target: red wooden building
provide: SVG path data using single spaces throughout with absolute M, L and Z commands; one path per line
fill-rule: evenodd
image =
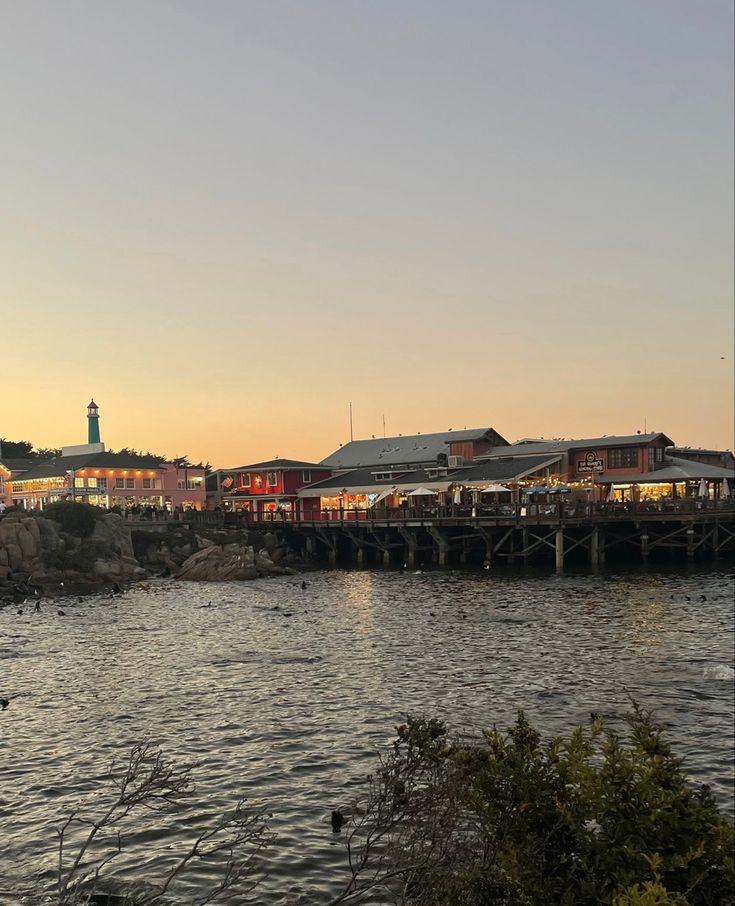
M 330 477 L 333 471 L 325 465 L 287 459 L 275 459 L 268 461 L 242 466 L 232 469 L 215 470 L 206 477 L 207 505 L 210 510 L 220 506 L 229 511 L 247 511 L 258 517 L 276 512 L 295 513 L 298 491 L 303 487 Z

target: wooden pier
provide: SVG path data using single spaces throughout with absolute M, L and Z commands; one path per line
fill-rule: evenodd
M 724 559 L 735 562 L 735 502 L 686 499 L 661 505 L 625 504 L 522 506 L 442 507 L 320 511 L 317 518 L 302 519 L 282 511 L 259 521 L 245 514 L 200 514 L 210 524 L 219 517 L 224 528 L 243 528 L 274 532 L 310 559 L 333 566 L 342 565 L 416 568 L 423 565 L 451 566 L 493 566 L 500 563 L 550 565 L 560 571 L 569 565 L 587 563 L 594 569 L 610 561 L 624 561 Z

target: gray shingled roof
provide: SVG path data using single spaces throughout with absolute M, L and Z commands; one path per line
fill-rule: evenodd
M 29 458 L 0 458 L 0 464 L 12 472 L 18 472 L 27 470 L 32 467 L 36 460 Z
M 653 471 L 631 475 L 611 476 L 613 475 L 600 476 L 596 479 L 599 483 L 626 484 L 640 482 L 652 483 L 661 482 L 677 482 L 689 480 L 721 480 L 726 478 L 731 481 L 735 478 L 735 471 L 691 460 L 671 457 L 664 460 L 662 467 Z
M 439 453 L 448 453 L 447 443 L 461 441 L 480 440 L 495 429 L 485 427 L 481 428 L 414 435 L 351 441 L 329 455 L 322 460 L 322 465 L 337 469 L 355 469 L 370 466 L 383 466 L 434 463 Z
M 539 454 L 544 453 L 564 453 L 572 449 L 588 448 L 592 449 L 599 448 L 620 447 L 651 443 L 662 439 L 669 446 L 673 446 L 673 441 L 660 431 L 654 433 L 619 436 L 612 435 L 603 437 L 580 439 L 565 439 L 545 441 L 518 442 L 506 447 L 496 447 L 476 458 L 481 459 L 495 458 L 499 456 Z
M 323 496 L 331 496 L 338 493 L 344 488 L 353 493 L 377 493 L 395 486 L 401 487 L 424 486 L 432 487 L 439 484 L 511 481 L 535 471 L 558 462 L 561 457 L 561 453 L 555 456 L 541 455 L 494 460 L 450 471 L 446 475 L 437 476 L 434 472 L 430 476 L 424 468 L 409 470 L 393 469 L 393 479 L 377 481 L 374 476 L 375 468 L 360 469 L 344 472 L 304 488 L 299 492 L 299 496 L 316 496 L 316 492 L 323 492 Z
M 561 453 L 554 456 L 542 455 L 506 458 L 501 458 L 485 461 L 464 469 L 451 473 L 450 478 L 458 483 L 469 482 L 491 482 L 495 483 L 516 480 L 528 474 L 559 462 L 561 458 Z
M 274 470 L 303 469 L 311 470 L 324 469 L 322 464 L 283 458 L 273 459 L 273 460 L 256 463 L 248 465 L 239 466 L 232 469 L 219 469 L 214 471 L 221 472 L 238 472 L 243 471 Z
M 108 468 L 157 469 L 161 467 L 161 461 L 155 457 L 147 456 L 138 456 L 122 453 L 90 453 L 64 457 L 59 457 L 31 468 L 18 477 L 21 481 L 44 478 L 63 477 L 70 470 L 77 470 L 94 467 L 101 468 Z

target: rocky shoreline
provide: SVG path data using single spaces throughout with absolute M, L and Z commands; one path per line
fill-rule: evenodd
M 10 512 L 0 517 L 0 606 L 21 600 L 29 595 L 60 596 L 67 594 L 83 595 L 123 588 L 150 577 L 168 577 L 188 581 L 234 581 L 293 574 L 307 566 L 272 533 L 248 532 L 195 532 L 188 526 L 173 522 L 163 531 L 131 530 L 122 517 L 113 513 L 94 512 L 91 531 L 76 532 L 55 519 L 36 513 Z

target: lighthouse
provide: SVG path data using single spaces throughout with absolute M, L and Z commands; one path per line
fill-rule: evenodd
M 62 447 L 62 457 L 77 455 L 86 455 L 105 452 L 105 446 L 100 439 L 99 416 L 99 408 L 93 398 L 87 406 L 87 435 L 88 439 L 86 444 Z
M 88 444 L 100 444 L 99 415 L 99 407 L 92 398 L 87 408 L 88 432 Z

